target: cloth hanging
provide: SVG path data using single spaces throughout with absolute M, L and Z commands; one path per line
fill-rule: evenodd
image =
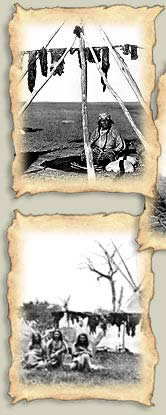
M 32 93 L 35 85 L 36 77 L 36 63 L 37 51 L 31 51 L 29 52 L 28 63 L 28 87 L 30 92 Z
M 58 62 L 65 52 L 66 50 L 66 48 L 59 48 L 57 49 L 50 49 L 51 57 L 51 65 L 50 70 L 52 70 L 56 62 Z M 62 61 L 54 71 L 53 75 L 55 76 L 56 74 L 60 76 L 64 73 L 64 65 L 65 63 L 64 58 Z
M 41 70 L 42 75 L 46 77 L 47 77 L 48 68 L 47 61 L 47 52 L 46 48 L 43 47 L 39 52 L 39 58 Z
M 132 45 L 130 46 L 131 50 L 130 49 L 131 56 L 131 60 L 136 60 L 138 57 L 138 52 L 137 54 L 138 47 L 136 45 Z

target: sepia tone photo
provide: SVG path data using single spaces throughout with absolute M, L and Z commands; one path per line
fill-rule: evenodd
M 158 160 L 158 172 L 156 190 L 154 199 L 146 198 L 145 210 L 143 214 L 140 219 L 138 241 L 142 249 L 151 247 L 156 250 L 165 249 L 166 247 L 166 142 L 165 138 L 166 132 L 166 105 L 165 101 L 166 91 L 166 74 L 164 73 L 161 77 L 159 81 L 158 102 L 158 115 L 155 124 L 158 131 L 158 136 L 160 144 L 160 156 Z
M 155 41 L 155 19 L 162 9 L 161 7 L 135 9 L 127 6 L 115 6 L 108 8 L 26 10 L 17 5 L 15 14 L 9 25 L 10 45 L 13 59 L 10 75 L 10 85 L 11 107 L 14 123 L 13 137 L 15 152 L 13 167 L 13 188 L 18 196 L 26 192 L 34 193 L 44 191 L 78 192 L 87 191 L 103 191 L 139 192 L 152 197 L 156 178 L 156 166 L 159 149 L 156 131 L 152 118 L 150 106 L 150 97 L 155 85 L 155 72 L 152 60 L 152 52 Z
M 154 383 L 154 369 L 157 362 L 157 355 L 154 338 L 151 330 L 149 314 L 149 303 L 153 294 L 153 275 L 151 271 L 151 255 L 150 251 L 138 253 L 135 240 L 139 219 L 126 214 L 79 216 L 56 216 L 24 217 L 18 212 L 8 232 L 9 250 L 11 265 L 8 281 L 9 316 L 12 330 L 10 342 L 12 358 L 12 365 L 10 371 L 10 394 L 14 403 L 24 399 L 28 400 L 50 398 L 70 400 L 95 398 L 100 399 L 127 400 L 137 401 L 146 405 L 151 405 Z

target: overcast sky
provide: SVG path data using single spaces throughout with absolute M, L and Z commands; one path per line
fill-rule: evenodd
M 63 232 L 25 232 L 23 245 L 24 247 L 23 270 L 23 301 L 27 302 L 36 299 L 43 301 L 47 300 L 48 302 L 61 304 L 61 300 L 66 299 L 70 294 L 71 296 L 69 307 L 74 310 L 94 310 L 99 307 L 110 310 L 112 305 L 111 298 L 111 289 L 108 281 L 103 279 L 97 281 L 96 275 L 83 266 L 86 262 L 87 257 L 90 257 L 96 266 L 101 270 L 107 272 L 108 268 L 104 265 L 104 261 L 102 257 L 97 255 L 102 253 L 96 241 L 99 241 L 112 252 L 111 238 L 120 249 L 121 253 L 126 260 L 131 273 L 137 285 L 138 281 L 138 260 L 136 252 L 137 245 L 134 241 L 134 236 L 129 233 L 124 234 L 112 233 L 90 233 L 79 232 L 75 233 Z M 133 293 L 129 285 L 121 275 L 117 272 L 115 285 L 118 298 L 120 293 L 121 286 L 124 286 L 124 291 L 123 306 Z M 123 264 L 121 266 L 124 272 Z M 119 262 L 118 256 L 117 261 Z
M 80 77 L 81 73 L 78 62 L 77 55 L 72 55 L 68 54 L 65 60 L 65 73 L 60 78 L 58 75 L 52 78 L 36 97 L 34 101 L 71 102 L 77 102 L 81 101 L 81 96 Z M 124 26 L 112 25 L 102 25 L 113 44 L 135 44 L 139 46 L 144 47 L 141 33 L 137 25 Z M 29 50 L 40 49 L 48 40 L 58 27 L 51 25 L 39 25 L 25 27 L 24 50 Z M 108 90 L 103 93 L 100 81 L 100 77 L 95 64 L 88 63 L 88 102 L 105 102 L 114 101 L 114 99 Z M 138 101 L 123 75 L 120 71 L 117 64 L 111 56 L 110 58 L 110 68 L 108 74 L 108 80 L 120 96 L 125 101 Z M 143 87 L 143 76 L 141 76 L 141 69 L 143 66 L 146 52 L 145 49 L 138 49 L 139 57 L 136 61 L 131 61 L 130 56 L 125 56 L 125 60 L 140 89 Z M 69 47 L 74 36 L 73 31 L 74 27 L 66 23 L 49 45 L 50 48 L 63 47 Z M 92 46 L 106 46 L 98 29 L 93 25 L 85 27 L 85 33 Z M 31 95 L 27 86 L 27 76 L 22 82 L 22 100 L 27 100 Z M 44 82 L 45 78 L 41 76 L 40 66 L 38 61 L 37 70 L 37 76 L 35 89 L 39 87 Z M 24 70 L 27 66 L 28 54 L 24 58 Z M 74 45 L 78 47 L 78 42 Z

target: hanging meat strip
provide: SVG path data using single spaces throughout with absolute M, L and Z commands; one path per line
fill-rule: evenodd
M 30 92 L 32 93 L 35 85 L 36 77 L 36 61 L 37 51 L 31 51 L 29 52 L 28 65 L 28 87 Z
M 131 60 L 136 60 L 138 57 L 138 52 L 137 54 L 138 47 L 135 45 L 131 45 L 131 52 L 130 50 L 131 56 Z
M 104 333 L 104 335 L 106 335 L 107 329 L 107 323 L 106 319 L 102 317 L 101 320 L 101 327 Z
M 107 76 L 108 70 L 110 66 L 109 59 L 109 48 L 107 47 L 93 47 L 93 50 L 95 53 L 98 61 L 101 62 L 102 59 L 102 69 L 107 79 Z M 95 63 L 95 61 L 91 52 L 89 48 L 87 46 L 85 49 L 85 59 L 90 63 Z M 78 54 L 79 65 L 81 69 L 81 65 L 80 52 L 79 48 L 71 48 L 70 51 L 71 54 L 74 54 L 76 51 Z M 103 78 L 101 78 L 101 82 L 103 86 L 103 93 L 106 89 L 106 86 L 104 82 Z
M 92 54 L 89 48 L 87 46 L 85 49 L 85 57 L 86 61 L 90 62 L 88 63 L 93 63 L 95 62 Z M 93 49 L 99 62 L 101 61 L 101 48 L 99 47 L 93 47 Z M 81 67 L 80 50 L 79 48 L 71 48 L 70 51 L 71 54 L 74 54 L 76 52 L 78 53 L 78 57 L 80 69 Z
M 141 318 L 141 315 L 140 314 L 132 313 L 133 314 L 129 314 L 127 317 L 126 331 L 127 335 L 134 337 L 136 332 L 136 327 L 139 323 Z
M 43 47 L 39 52 L 39 58 L 40 62 L 41 72 L 43 76 L 47 77 L 48 66 L 47 63 L 47 50 Z
M 107 74 L 110 66 L 109 59 L 109 48 L 107 47 L 103 47 L 102 50 L 102 70 L 104 73 L 107 79 Z M 101 82 L 103 86 L 103 93 L 106 89 L 106 86 L 104 82 L 103 78 L 101 78 Z
M 90 328 L 90 334 L 92 334 L 96 333 L 96 329 L 99 323 L 99 316 L 92 314 L 94 315 L 90 315 L 88 318 L 88 323 L 87 323 Z
M 51 65 L 50 70 L 52 70 L 56 62 L 58 62 L 65 52 L 66 50 L 66 48 L 59 48 L 57 49 L 50 49 L 51 57 Z M 57 73 L 60 77 L 64 72 L 64 67 L 65 61 L 63 60 L 54 71 L 53 75 L 55 76 Z
M 94 63 L 95 61 L 91 52 L 89 48 L 85 48 L 85 56 L 87 61 L 91 63 Z M 101 49 L 103 48 L 98 47 L 94 47 L 92 48 L 94 52 L 95 53 L 97 58 L 100 63 L 101 59 Z
M 124 55 L 128 55 L 130 52 L 130 48 L 129 50 L 130 45 L 129 44 L 125 44 L 122 48 L 122 50 Z

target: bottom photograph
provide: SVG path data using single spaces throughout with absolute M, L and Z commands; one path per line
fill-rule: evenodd
M 80 216 L 57 215 L 47 216 L 23 216 L 18 211 L 8 231 L 9 253 L 11 268 L 8 278 L 8 290 L 9 318 L 11 326 L 10 344 L 12 363 L 9 372 L 10 388 L 9 392 L 13 403 L 24 400 L 51 398 L 66 400 L 87 399 L 130 400 L 139 402 L 148 406 L 152 405 L 152 400 L 154 385 L 154 373 L 157 362 L 157 352 L 149 315 L 149 307 L 153 294 L 152 254 L 150 250 L 138 252 L 139 247 L 136 241 L 139 218 L 126 214 L 120 214 Z

